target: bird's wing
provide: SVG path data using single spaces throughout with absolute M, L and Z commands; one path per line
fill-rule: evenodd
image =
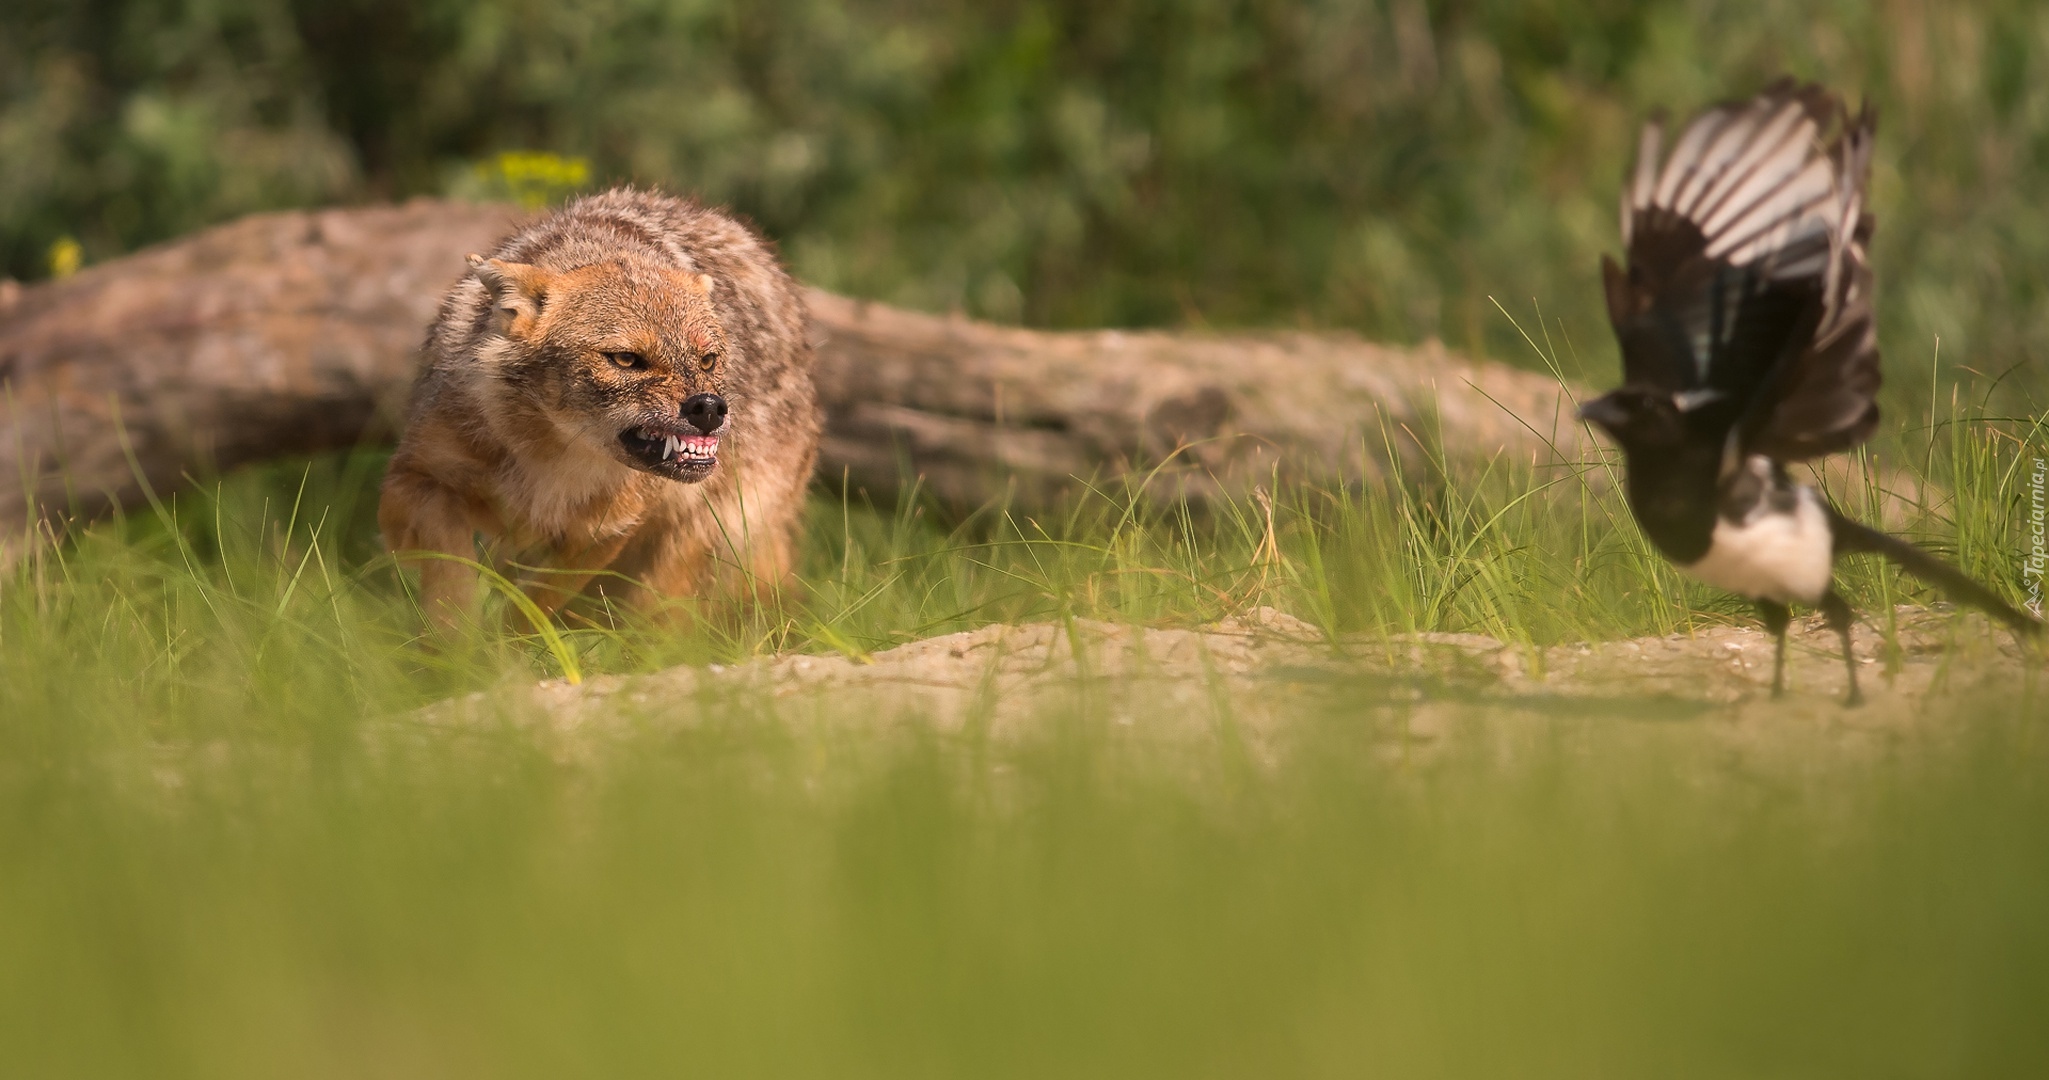
M 1840 101 L 1817 86 L 1780 81 L 1750 100 L 1711 107 L 1690 121 L 1665 157 L 1661 123 L 1647 124 L 1621 209 L 1628 268 L 1607 261 L 1604 270 L 1610 315 L 1622 345 L 1626 382 L 1684 395 L 1688 405 L 1711 406 L 1741 428 L 1746 449 L 1802 458 L 1853 444 L 1875 420 L 1877 353 L 1870 327 L 1870 277 L 1864 251 L 1870 228 L 1863 197 L 1872 128 L 1869 110 L 1850 122 Z
M 1822 307 L 1810 343 L 1777 369 L 1743 421 L 1742 442 L 1749 449 L 1787 462 L 1842 451 L 1865 441 L 1876 428 L 1879 418 L 1877 399 L 1882 380 L 1874 310 L 1874 285 L 1867 249 L 1875 224 L 1865 199 L 1875 118 L 1867 105 L 1848 126 L 1839 142 L 1830 148 L 1844 194 L 1839 202 L 1822 289 Z

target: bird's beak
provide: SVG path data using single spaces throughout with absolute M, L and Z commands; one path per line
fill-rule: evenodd
M 1609 394 L 1586 402 L 1581 405 L 1577 414 L 1579 420 L 1600 425 L 1611 430 L 1621 425 L 1625 419 L 1623 411 Z

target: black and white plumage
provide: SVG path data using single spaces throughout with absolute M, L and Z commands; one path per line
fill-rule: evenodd
M 1867 247 L 1874 226 L 1865 195 L 1876 119 L 1868 105 L 1852 115 L 1841 100 L 1818 86 L 1781 80 L 1749 100 L 1710 107 L 1689 122 L 1666 155 L 1661 122 L 1646 125 L 1620 210 L 1627 268 L 1604 258 L 1605 298 L 1623 355 L 1624 385 L 1582 407 L 1581 417 L 1603 428 L 1624 451 L 1627 500 L 1641 528 L 1663 554 L 1701 581 L 1749 597 L 1779 641 L 1773 693 L 1781 691 L 1788 604 L 1815 605 L 1841 637 L 1849 672 L 1849 702 L 1859 699 L 1850 644 L 1851 610 L 1831 586 L 1834 558 L 1847 553 L 1879 553 L 1959 600 L 1981 607 L 2027 634 L 2042 625 L 1919 548 L 1846 519 L 1814 488 L 1791 479 L 1785 465 L 1847 450 L 1866 440 L 1877 426 L 1880 368 Z

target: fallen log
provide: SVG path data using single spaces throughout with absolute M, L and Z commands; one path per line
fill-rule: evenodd
M 1298 477 L 1351 480 L 1379 475 L 1396 455 L 1419 467 L 1440 453 L 1468 461 L 1498 454 L 1576 460 L 1590 444 L 1573 417 L 1575 390 L 1544 376 L 1456 357 L 1435 343 L 1410 350 L 1372 344 L 1349 335 L 1292 332 L 1239 334 L 1144 331 L 1045 332 L 922 314 L 813 291 L 809 299 L 821 337 L 820 384 L 828 415 L 823 467 L 872 488 L 890 489 L 908 469 L 948 501 L 974 505 L 1006 490 L 1029 506 L 1073 490 L 1076 476 L 1148 474 L 1157 489 L 1201 497 L 1270 480 L 1276 470 Z
M 1358 479 L 1438 443 L 1453 456 L 1579 454 L 1585 434 L 1571 420 L 1571 392 L 1548 378 L 1455 356 L 1438 346 L 1391 349 L 1344 335 L 1293 333 L 1045 332 L 928 315 L 812 291 L 821 393 L 829 421 L 821 469 L 886 499 L 910 475 L 941 499 L 972 506 L 1005 493 L 1027 507 L 1073 489 L 1075 476 L 1113 477 L 1162 465 L 1158 481 L 1193 497 L 1263 481 L 1275 471 Z M 191 477 L 280 456 L 328 451 L 387 439 L 413 373 L 415 351 L 442 292 L 465 271 L 464 254 L 487 248 L 520 219 L 512 207 L 417 200 L 403 205 L 259 214 L 34 286 L 0 283 L 0 476 L 0 543 L 15 551 L 39 521 L 49 530 L 169 491 Z

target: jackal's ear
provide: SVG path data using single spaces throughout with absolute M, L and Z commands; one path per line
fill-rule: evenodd
M 470 265 L 491 296 L 495 311 L 500 316 L 500 331 L 516 339 L 529 336 L 544 307 L 548 287 L 555 275 L 544 268 L 530 264 L 508 262 L 472 254 L 467 257 Z

